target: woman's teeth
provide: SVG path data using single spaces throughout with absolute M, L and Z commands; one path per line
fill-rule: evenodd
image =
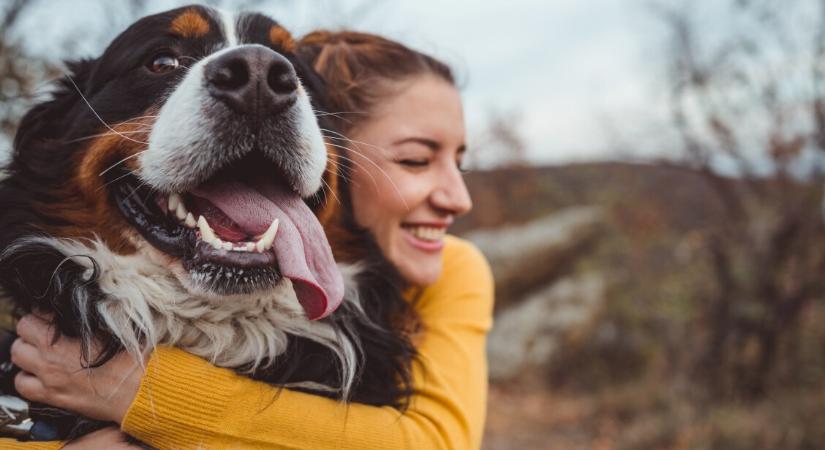
M 257 241 L 226 242 L 219 238 L 204 216 L 199 216 L 196 221 L 193 214 L 186 209 L 183 199 L 179 194 L 174 193 L 169 196 L 167 208 L 178 220 L 180 223 L 189 228 L 197 228 L 199 232 L 199 239 L 217 249 L 222 249 L 227 251 L 250 252 L 255 252 L 262 253 L 271 249 L 279 226 L 279 219 L 275 218 L 266 231 L 261 235 L 256 237 Z
M 446 233 L 446 228 L 441 228 L 421 226 L 405 226 L 404 228 L 414 236 L 417 238 L 428 241 L 442 241 Z

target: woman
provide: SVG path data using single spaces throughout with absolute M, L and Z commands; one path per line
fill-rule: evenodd
M 356 404 L 345 405 L 319 396 L 285 390 L 272 401 L 274 388 L 217 367 L 177 349 L 157 348 L 147 361 L 145 374 L 134 369 L 136 363 L 125 352 L 100 368 L 80 371 L 78 342 L 63 338 L 52 347 L 48 327 L 31 314 L 20 321 L 14 361 L 26 372 L 15 379 L 19 392 L 31 400 L 43 401 L 93 417 L 118 423 L 123 431 L 157 448 L 442 448 L 479 448 L 482 434 L 486 399 L 485 335 L 491 325 L 492 283 L 489 269 L 480 253 L 467 243 L 444 235 L 453 218 L 470 210 L 471 203 L 460 173 L 465 137 L 463 114 L 459 95 L 449 68 L 430 57 L 378 36 L 351 32 L 315 32 L 299 42 L 299 55 L 311 62 L 327 84 L 331 117 L 342 134 L 332 140 L 347 148 L 345 162 L 351 162 L 349 190 L 355 221 L 373 232 L 383 252 L 411 287 L 408 293 L 423 329 L 416 339 L 419 356 L 413 367 L 414 394 L 406 411 Z M 114 448 L 123 435 L 106 429 L 71 444 L 65 448 Z

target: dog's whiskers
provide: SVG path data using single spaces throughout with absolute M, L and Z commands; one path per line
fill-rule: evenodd
M 353 144 L 358 150 L 354 148 L 328 142 L 329 145 L 335 146 L 352 152 L 362 157 L 378 169 L 388 180 L 407 209 L 410 209 L 406 201 L 401 194 L 397 186 L 388 174 L 361 150 L 360 145 L 371 147 L 385 153 L 388 151 L 383 147 L 352 139 L 340 133 L 333 130 L 322 129 L 322 131 L 326 131 L 341 136 L 337 138 L 333 136 L 327 136 L 328 138 L 333 139 L 342 140 Z
M 316 116 L 320 117 L 331 116 L 335 117 L 341 120 L 351 124 L 352 121 L 340 115 L 344 114 L 366 114 L 366 112 L 347 111 L 339 112 L 327 112 L 319 110 L 313 110 Z
M 353 144 L 357 144 L 358 146 L 362 145 L 368 147 L 370 147 L 385 153 L 387 150 L 386 148 L 373 144 L 367 143 L 362 141 L 354 140 L 343 135 L 339 135 L 342 137 L 330 136 L 326 136 L 328 139 L 332 139 L 340 141 L 348 142 Z
M 367 112 L 363 111 L 344 111 L 332 112 L 320 110 L 312 109 L 313 112 L 327 115 L 340 114 L 367 114 Z
M 138 192 L 146 183 L 147 182 L 143 181 L 137 187 L 133 188 L 132 192 L 126 197 L 126 200 L 130 199 L 130 198 Z
M 347 181 L 352 181 L 351 176 L 344 175 L 344 173 L 331 170 L 330 168 L 326 168 L 325 171 L 334 174 Z M 334 158 L 329 158 L 328 163 L 333 165 L 338 168 L 346 168 L 347 166 L 339 161 L 335 161 Z M 341 156 L 336 154 L 336 157 Z
M 155 119 L 161 116 L 158 115 L 147 115 L 143 116 L 134 117 L 129 119 L 118 123 L 114 126 L 117 126 L 135 123 L 145 125 L 150 127 L 154 124 L 148 123 L 144 123 L 141 119 Z
M 133 131 L 123 131 L 115 133 L 109 132 L 101 133 L 82 137 L 69 140 L 63 142 L 67 144 L 83 141 L 96 138 L 101 137 L 117 135 L 120 136 L 130 134 L 145 134 L 147 130 L 137 130 Z
M 389 182 L 392 186 L 399 198 L 408 210 L 410 209 L 408 204 L 395 183 L 387 172 L 365 154 L 354 149 L 354 148 L 328 142 L 327 144 L 336 147 L 352 152 L 358 155 L 374 166 Z M 357 163 L 354 159 L 345 157 L 339 154 L 338 156 L 350 161 L 362 168 L 364 167 Z M 370 175 L 377 190 L 378 188 L 375 179 Z M 365 172 L 369 174 L 369 170 Z
M 354 159 L 340 154 L 336 156 L 346 161 L 348 161 L 362 169 L 369 176 L 373 183 L 376 189 L 378 189 L 377 181 L 369 170 L 365 166 Z M 344 149 L 349 150 L 347 147 L 341 146 L 337 144 L 327 143 L 330 145 Z
M 134 172 L 132 171 L 126 171 L 128 172 L 104 184 L 97 189 L 96 192 L 98 192 L 113 184 L 122 179 L 134 174 Z
M 79 95 L 95 116 L 104 126 L 114 133 L 120 135 L 125 139 L 139 144 L 148 145 L 148 143 L 139 141 L 132 139 L 127 136 L 123 135 L 119 132 L 113 128 L 107 123 L 101 117 L 92 106 L 83 94 L 74 80 L 69 74 L 65 74 Z
M 321 181 L 324 186 L 328 189 L 330 193 L 339 205 L 343 206 L 342 202 L 340 200 L 336 194 L 333 188 L 322 178 L 321 177 Z
M 148 150 L 142 150 L 140 151 L 135 153 L 124 158 L 110 166 L 104 170 L 98 176 L 102 176 L 119 165 L 146 152 Z

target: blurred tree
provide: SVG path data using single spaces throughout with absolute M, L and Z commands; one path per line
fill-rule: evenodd
M 825 156 L 825 0 L 793 1 L 726 0 L 714 2 L 679 2 L 678 6 L 660 4 L 655 8 L 667 29 L 666 65 L 671 122 L 678 135 L 684 163 L 698 169 L 726 211 L 724 223 L 708 223 L 703 232 L 704 256 L 713 278 L 712 293 L 699 299 L 699 329 L 704 331 L 695 335 L 689 364 L 713 395 L 726 394 L 752 398 L 765 394 L 784 358 L 795 349 L 796 329 L 808 306 L 825 298 L 825 231 L 822 213 L 822 179 Z M 702 5 L 709 6 L 713 13 L 700 16 Z M 735 174 L 734 178 L 719 175 L 722 171 Z
M 522 118 L 522 114 L 512 111 L 507 112 L 498 110 L 493 110 L 488 113 L 488 117 L 485 126 L 478 134 L 474 136 L 471 143 L 472 151 L 468 153 L 467 165 L 476 168 L 523 168 L 528 166 L 527 155 L 527 144 L 520 127 Z
M 57 70 L 54 66 L 40 59 L 29 56 L 16 33 L 21 17 L 36 3 L 24 0 L 15 0 L 5 5 L 4 9 L 0 10 L 0 163 L 11 147 L 12 137 L 19 121 L 24 113 L 32 104 L 39 92 L 40 82 L 56 74 Z

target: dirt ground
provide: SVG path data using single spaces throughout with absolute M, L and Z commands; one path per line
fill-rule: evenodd
M 606 420 L 596 424 L 597 429 L 591 430 L 596 407 L 595 402 L 583 396 L 575 396 L 563 394 L 555 394 L 546 389 L 531 383 L 514 385 L 492 385 L 489 392 L 487 421 L 483 445 L 484 450 L 530 450 L 534 449 L 549 450 L 591 449 L 598 450 L 609 450 L 615 448 L 614 444 L 617 427 Z

